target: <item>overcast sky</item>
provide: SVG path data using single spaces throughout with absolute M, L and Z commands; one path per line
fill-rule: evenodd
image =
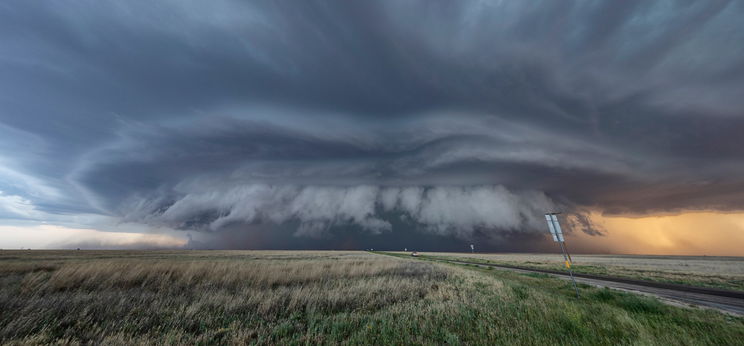
M 167 235 L 193 241 L 183 246 L 241 248 L 312 248 L 419 247 L 453 251 L 475 241 L 487 250 L 539 250 L 549 245 L 542 213 L 563 210 L 573 231 L 600 238 L 607 231 L 592 222 L 591 214 L 638 216 L 698 211 L 741 212 L 744 206 L 744 2 L 738 1 L 297 1 L 10 1 L 0 2 L 0 224 L 13 229 L 2 234 L 8 244 L 46 224 L 44 234 L 72 229 Z M 65 247 L 91 241 L 71 239 Z

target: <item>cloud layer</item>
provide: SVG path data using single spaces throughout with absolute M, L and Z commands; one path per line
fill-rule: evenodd
M 7 220 L 56 221 L 79 227 L 91 215 L 152 226 L 215 232 L 241 228 L 316 237 L 336 237 L 341 229 L 359 235 L 417 232 L 465 238 L 488 233 L 493 239 L 515 232 L 542 232 L 539 214 L 555 208 L 574 213 L 573 223 L 590 234 L 598 234 L 584 211 L 632 215 L 689 210 L 744 210 L 744 144 L 742 140 L 744 96 L 744 4 L 735 1 L 499 2 L 467 1 L 215 1 L 203 4 L 168 1 L 149 3 L 81 0 L 62 4 L 19 1 L 0 6 L 0 218 Z
M 299 226 L 295 235 L 321 236 L 331 228 L 356 225 L 373 234 L 392 231 L 392 225 L 382 215 L 397 214 L 413 225 L 440 234 L 456 234 L 469 239 L 477 229 L 498 229 L 512 231 L 529 231 L 541 226 L 534 217 L 545 210 L 551 210 L 555 207 L 544 194 L 535 192 L 515 194 L 500 186 L 407 188 L 364 186 L 347 187 L 246 185 L 232 187 L 227 190 L 212 189 L 199 193 L 190 193 L 167 205 L 152 203 L 139 203 L 127 213 L 127 218 L 183 229 L 203 229 L 216 231 L 232 223 L 267 223 L 280 224 L 291 221 L 299 221 Z

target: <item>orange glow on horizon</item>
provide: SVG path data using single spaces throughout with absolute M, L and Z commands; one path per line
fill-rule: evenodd
M 567 241 L 573 248 L 582 252 L 596 253 L 644 254 L 677 255 L 743 256 L 744 256 L 744 213 L 696 212 L 690 212 L 682 214 L 639 217 L 615 216 L 606 216 L 596 213 L 591 214 L 592 221 L 604 228 L 607 233 L 603 236 L 593 236 L 580 232 L 572 232 Z

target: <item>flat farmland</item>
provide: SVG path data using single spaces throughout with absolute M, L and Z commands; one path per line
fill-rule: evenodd
M 744 341 L 744 319 L 711 311 L 665 305 L 653 298 L 582 285 L 582 300 L 576 300 L 569 282 L 551 277 L 430 262 L 363 252 L 333 251 L 0 251 L 0 344 L 177 344 L 470 344 L 476 345 L 511 344 L 736 344 Z
M 744 257 L 688 256 L 613 255 L 572 255 L 573 264 L 572 268 L 574 272 L 665 282 L 744 291 Z M 561 254 L 509 254 L 449 253 L 431 252 L 421 254 L 429 257 L 456 258 L 480 261 L 487 263 L 512 265 L 532 268 L 558 270 L 564 270 L 564 261 Z

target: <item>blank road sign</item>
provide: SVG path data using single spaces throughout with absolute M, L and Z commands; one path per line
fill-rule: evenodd
M 564 242 L 562 231 L 557 219 L 556 215 L 552 214 L 546 214 L 545 217 L 549 227 L 549 230 L 555 242 Z
M 559 223 L 556 215 L 552 213 L 551 217 L 554 224 L 556 233 L 559 241 L 564 242 L 564 240 L 560 224 Z
M 558 241 L 552 221 L 550 215 L 546 214 L 545 217 L 549 227 L 549 230 L 555 242 L 557 242 Z

